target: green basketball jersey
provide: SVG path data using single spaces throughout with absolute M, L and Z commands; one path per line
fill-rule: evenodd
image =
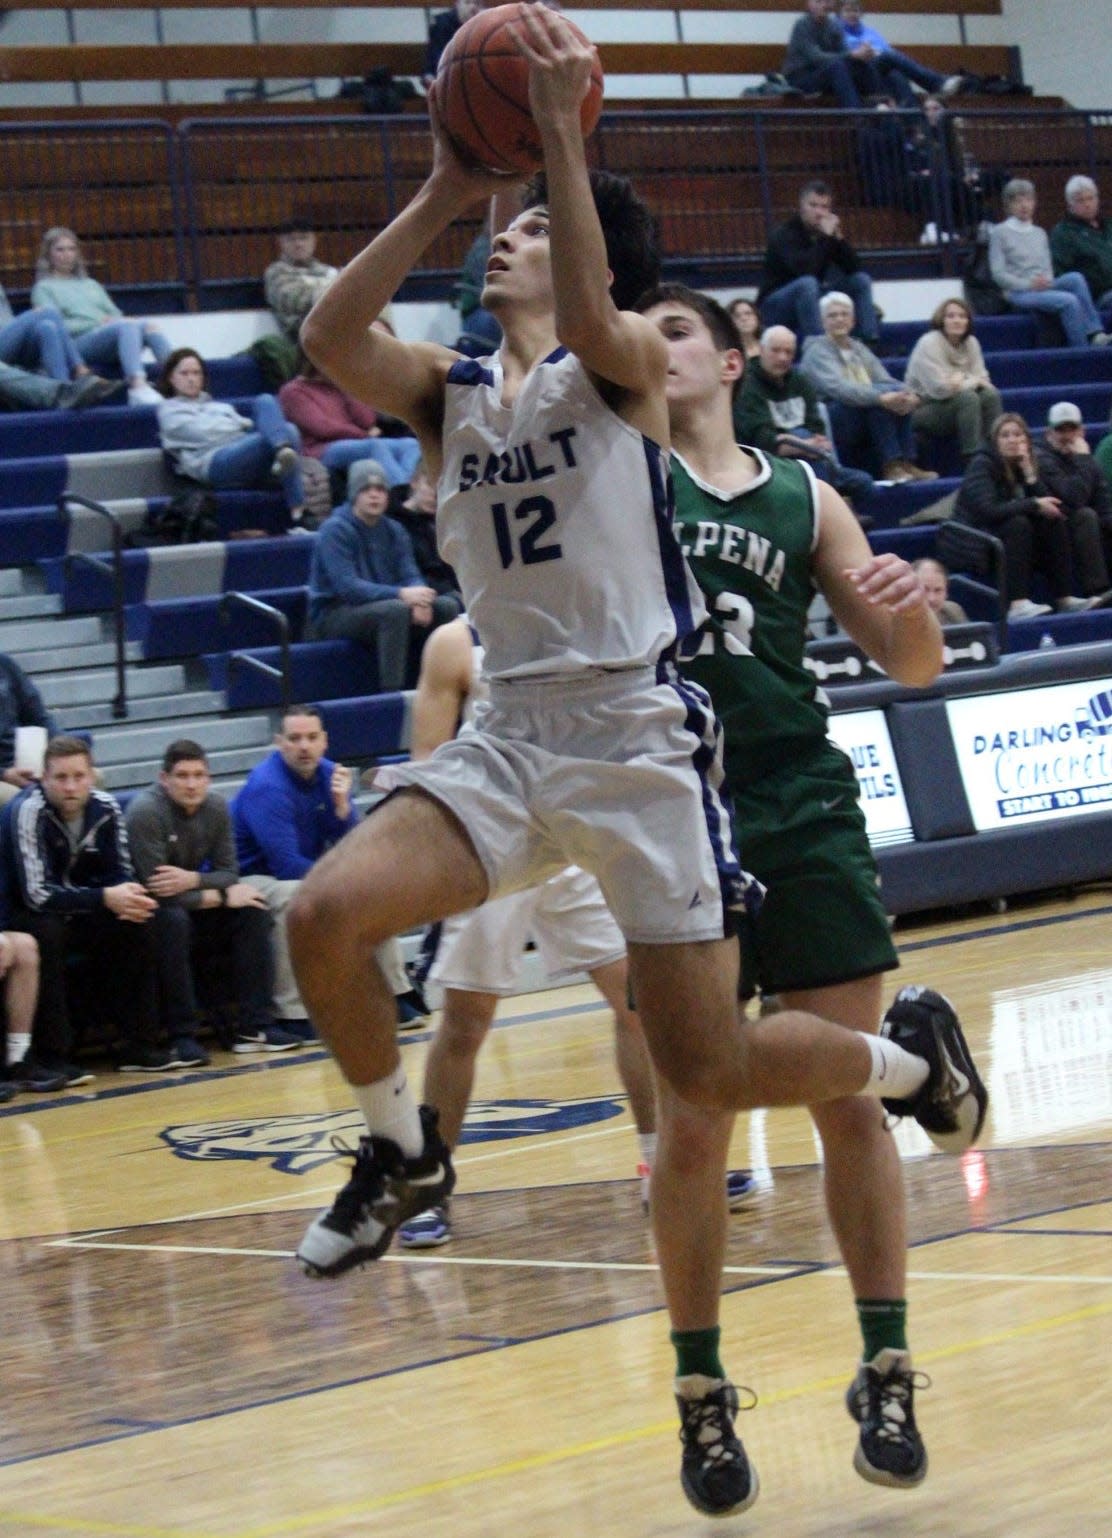
M 753 782 L 826 741 L 827 713 L 813 674 L 803 666 L 807 613 L 814 594 L 811 565 L 818 527 L 817 483 L 799 461 L 768 456 L 750 448 L 760 467 L 756 478 L 740 491 L 727 495 L 699 481 L 674 451 L 672 461 L 677 533 L 712 617 L 696 642 L 698 653 L 682 663 L 683 671 L 708 691 L 724 728 L 727 778 L 735 787 Z

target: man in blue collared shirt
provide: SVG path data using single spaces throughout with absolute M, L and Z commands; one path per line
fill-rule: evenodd
M 945 97 L 956 93 L 962 87 L 962 75 L 945 76 L 917 62 L 892 47 L 879 31 L 863 22 L 861 0 L 841 0 L 839 15 L 848 57 L 873 63 L 900 106 L 917 107 L 918 101 L 912 86 L 918 85 L 924 92 Z

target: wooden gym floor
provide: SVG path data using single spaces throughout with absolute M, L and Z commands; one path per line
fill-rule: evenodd
M 483 1057 L 455 1208 L 458 1239 L 444 1251 L 398 1254 L 332 1283 L 304 1279 L 290 1257 L 309 1214 L 329 1201 L 343 1175 L 328 1139 L 358 1133 L 341 1080 L 320 1050 L 260 1063 L 224 1057 L 217 1072 L 148 1081 L 101 1075 L 90 1091 L 0 1107 L 0 1534 L 124 1538 L 680 1538 L 709 1530 L 681 1497 L 667 1327 L 635 1179 L 636 1145 L 612 1064 L 607 1018 L 588 987 L 507 1000 Z M 917 1401 L 932 1471 L 914 1493 L 866 1486 L 851 1469 L 855 1432 L 841 1401 L 860 1346 L 849 1291 L 821 1212 L 817 1147 L 805 1112 L 777 1112 L 738 1119 L 733 1161 L 756 1169 L 759 1197 L 733 1220 L 723 1313 L 725 1363 L 761 1400 L 740 1428 L 762 1476 L 761 1498 L 748 1515 L 715 1524 L 715 1533 L 779 1538 L 1068 1538 L 1112 1534 L 1112 1393 L 1112 895 L 1094 891 L 1078 899 L 898 929 L 904 980 L 929 982 L 955 998 L 994 1099 L 982 1147 L 956 1162 L 935 1154 L 916 1127 L 900 1127 L 912 1224 L 910 1326 L 917 1365 L 934 1383 Z M 426 1033 L 402 1037 L 410 1077 L 419 1084 Z

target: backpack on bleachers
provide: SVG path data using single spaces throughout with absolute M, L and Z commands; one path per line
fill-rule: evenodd
M 328 471 L 321 461 L 302 454 L 300 461 L 304 498 L 306 510 L 322 522 L 330 516 L 333 506 L 331 490 L 331 479 Z
M 1010 313 L 1010 308 L 1002 291 L 992 278 L 987 233 L 982 240 L 980 234 L 962 261 L 961 274 L 964 297 L 975 316 L 1000 315 Z
M 212 492 L 202 485 L 181 488 L 166 504 L 149 506 L 141 527 L 127 536 L 127 543 L 134 548 L 155 548 L 214 541 L 221 538 L 217 515 L 218 503 Z

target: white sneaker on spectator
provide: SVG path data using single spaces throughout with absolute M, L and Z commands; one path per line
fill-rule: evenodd
M 1038 617 L 1051 612 L 1051 605 L 1037 603 L 1028 598 L 1016 599 L 1009 605 L 1008 614 L 1008 620 L 1020 620 Z
M 1058 613 L 1075 613 L 1090 610 L 1092 600 L 1078 596 L 1067 596 L 1057 600 L 1055 607 Z
M 148 383 L 146 384 L 133 386 L 128 389 L 128 404 L 134 406 L 152 405 L 156 406 L 162 403 L 164 397 Z
M 948 76 L 940 87 L 939 95 L 945 98 L 956 94 L 960 92 L 964 83 L 964 76 L 960 74 Z
M 1090 345 L 1096 347 L 1106 347 L 1112 344 L 1112 335 L 1102 330 L 1090 336 L 1089 341 Z

